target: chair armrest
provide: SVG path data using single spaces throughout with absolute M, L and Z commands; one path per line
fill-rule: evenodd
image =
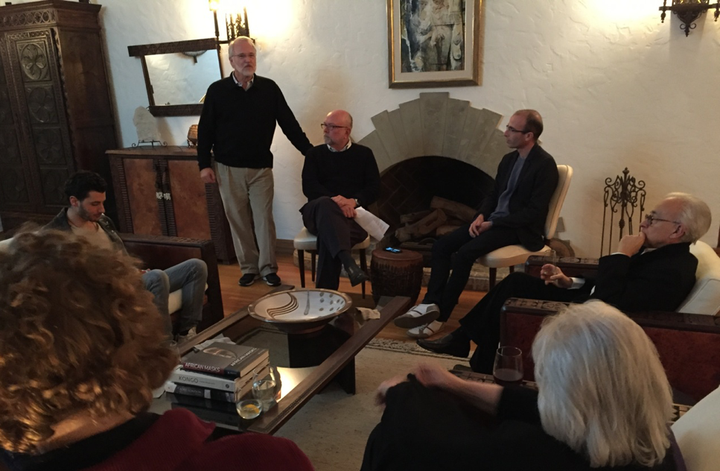
M 204 240 L 164 236 L 130 234 L 122 233 L 120 235 L 129 253 L 134 256 L 141 259 L 147 268 L 160 269 L 166 269 L 192 258 L 197 258 L 205 261 L 208 270 L 207 287 L 206 293 L 209 309 L 204 310 L 202 319 L 198 327 L 198 332 L 224 318 L 217 260 L 214 245 L 211 240 Z
M 562 257 L 555 265 L 559 267 L 565 275 L 572 277 L 595 277 L 598 267 L 598 259 L 592 258 Z M 552 262 L 550 257 L 533 255 L 535 256 L 529 256 L 525 264 L 525 270 L 527 274 L 540 278 L 540 270 L 543 265 Z
M 676 389 L 698 400 L 713 391 L 720 382 L 720 319 L 713 316 L 671 312 L 653 311 L 647 312 L 631 313 L 627 315 L 640 325 L 655 345 L 671 385 Z M 530 353 L 532 342 L 544 318 L 555 313 L 570 303 L 514 298 L 510 298 L 503 307 L 501 317 L 501 344 L 517 346 L 524 352 L 525 379 L 532 380 L 534 365 Z

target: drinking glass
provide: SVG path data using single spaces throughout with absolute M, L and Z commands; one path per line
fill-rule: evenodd
M 548 263 L 555 265 L 559 264 L 560 256 L 556 250 L 552 249 L 551 249 L 547 256 L 546 256 Z
M 546 265 L 552 265 L 552 267 L 547 267 L 542 270 L 543 275 L 548 276 L 555 274 L 557 265 L 560 259 L 559 254 L 554 250 L 550 250 L 546 256 L 544 257 Z
M 503 386 L 518 385 L 521 383 L 523 376 L 523 365 L 522 352 L 519 348 L 510 346 L 500 346 L 497 350 L 493 370 L 493 375 L 496 383 Z
M 271 367 L 270 372 L 262 377 L 260 377 L 254 373 L 252 391 L 253 397 L 261 402 L 263 411 L 267 411 L 275 405 L 277 392 L 279 391 L 279 376 L 275 367 Z

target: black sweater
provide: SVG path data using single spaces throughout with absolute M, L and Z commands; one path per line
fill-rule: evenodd
M 307 152 L 302 173 L 302 182 L 303 192 L 309 201 L 324 196 L 331 196 L 341 195 L 347 198 L 356 198 L 360 205 L 366 207 L 377 199 L 380 184 L 379 171 L 372 151 L 367 147 L 353 143 L 350 148 L 342 152 L 331 152 L 324 144 L 313 148 Z
M 216 161 L 232 167 L 257 168 L 273 168 L 273 156 L 270 149 L 277 121 L 288 140 L 304 155 L 312 146 L 290 109 L 281 91 L 275 82 L 267 78 L 255 75 L 253 85 L 246 91 L 235 83 L 231 76 L 211 84 L 206 94 L 198 129 L 198 162 L 201 170 L 211 166 L 211 151 Z

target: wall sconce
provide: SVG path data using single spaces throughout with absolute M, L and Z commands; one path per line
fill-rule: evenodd
M 240 36 L 245 36 L 250 37 L 248 16 L 247 13 L 247 8 L 243 7 L 243 13 L 231 14 L 233 13 L 225 13 L 225 17 L 226 33 L 227 39 L 222 42 L 219 38 L 219 34 L 218 11 L 221 5 L 221 0 L 209 0 L 209 7 L 213 14 L 215 30 L 215 35 L 218 46 L 221 44 L 228 44 L 236 38 Z
M 684 30 L 686 37 L 689 35 L 689 31 L 696 28 L 695 21 L 706 11 L 715 7 L 714 18 L 716 22 L 720 14 L 720 2 L 713 4 L 709 4 L 709 0 L 672 0 L 672 6 L 666 6 L 667 0 L 663 0 L 663 6 L 658 8 L 662 12 L 661 19 L 663 23 L 666 16 L 666 11 L 671 11 L 684 23 L 679 27 Z

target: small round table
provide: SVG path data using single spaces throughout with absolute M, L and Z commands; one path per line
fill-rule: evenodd
M 421 288 L 423 275 L 423 256 L 417 252 L 403 249 L 400 253 L 394 253 L 379 249 L 375 249 L 372 253 L 371 268 L 371 281 L 373 298 L 377 304 L 381 296 L 406 296 L 410 298 L 412 305 L 416 303 Z

